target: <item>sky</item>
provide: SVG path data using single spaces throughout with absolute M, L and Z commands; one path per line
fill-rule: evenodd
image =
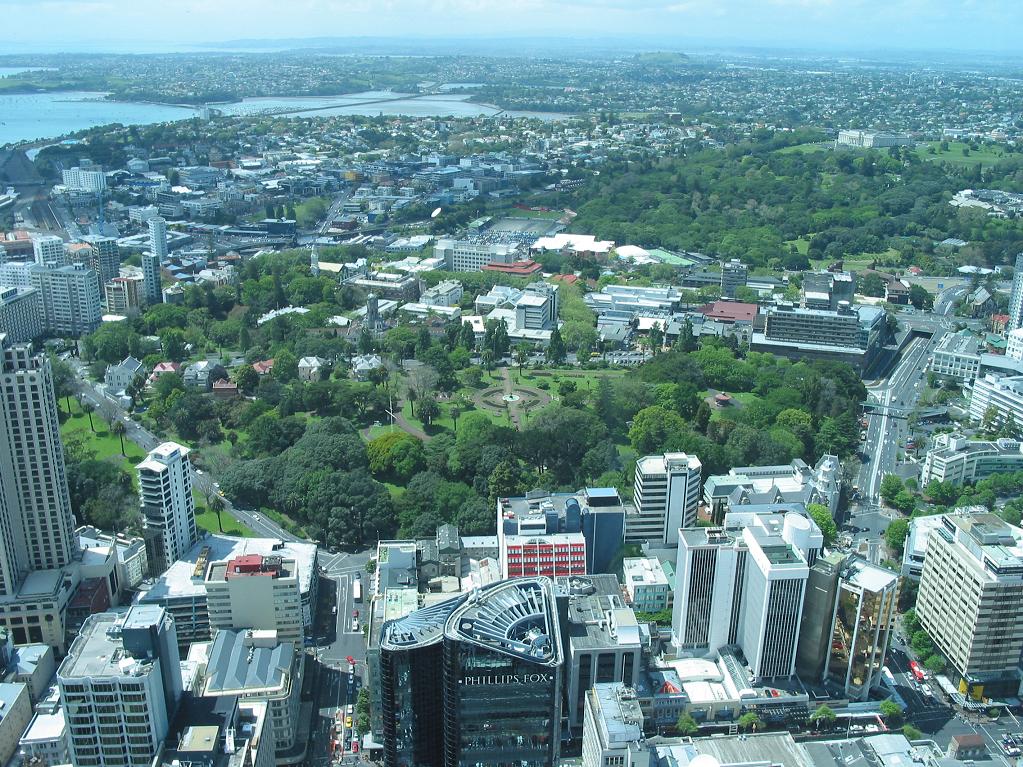
M 558 37 L 615 39 L 627 50 L 629 40 L 661 40 L 677 50 L 701 46 L 734 45 L 815 50 L 870 51 L 927 50 L 1019 53 L 1023 22 L 1023 0 L 286 0 L 0 0 L 0 16 L 7 30 L 0 53 L 33 50 L 173 50 L 203 42 L 332 36 L 417 37 Z

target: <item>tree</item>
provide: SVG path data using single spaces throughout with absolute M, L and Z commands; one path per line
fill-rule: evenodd
M 888 546 L 892 551 L 901 554 L 904 548 L 909 531 L 909 521 L 905 519 L 896 519 L 891 522 L 885 531 L 885 539 Z
M 295 354 L 285 349 L 278 351 L 274 358 L 274 362 L 271 374 L 274 380 L 284 383 L 297 379 L 298 374 L 298 360 Z
M 426 394 L 421 397 L 418 401 L 419 412 L 418 413 L 420 420 L 426 425 L 432 425 L 433 420 L 440 414 L 440 409 L 436 400 L 432 395 Z
M 897 723 L 901 720 L 903 713 L 903 708 L 896 702 L 890 698 L 881 702 L 878 707 L 879 714 L 886 719 L 890 723 Z
M 219 531 L 223 533 L 224 531 L 222 523 L 222 514 L 225 509 L 225 504 L 222 498 L 218 495 L 214 495 L 209 498 L 208 503 L 209 508 L 217 517 Z
M 747 712 L 740 717 L 737 723 L 740 728 L 744 730 L 750 730 L 754 732 L 763 728 L 764 724 L 763 720 L 754 712 Z
M 87 415 L 89 421 L 90 429 L 94 434 L 95 432 L 94 424 L 92 415 L 95 410 L 95 406 L 88 402 L 83 402 L 81 406 L 83 413 Z
M 997 407 L 994 405 L 990 405 L 985 411 L 982 418 L 982 428 L 987 431 L 992 431 L 994 426 L 997 421 L 999 414 Z
M 127 428 L 123 422 L 119 420 L 115 420 L 111 426 L 111 432 L 119 438 L 120 444 L 120 452 L 123 458 L 125 456 L 124 441 L 124 437 L 127 432 Z
M 259 376 L 251 365 L 245 364 L 238 367 L 234 374 L 235 382 L 240 390 L 246 394 L 250 394 L 255 391 L 259 383 Z
M 525 344 L 518 344 L 515 348 L 515 361 L 519 369 L 519 376 L 521 381 L 522 370 L 529 357 L 529 346 Z
M 552 332 L 550 341 L 545 352 L 545 356 L 548 362 L 556 365 L 564 363 L 567 357 L 566 347 L 559 330 L 556 327 Z
M 918 309 L 930 309 L 933 305 L 933 297 L 926 289 L 919 285 L 915 284 L 910 287 L 909 299 L 912 305 Z
M 676 732 L 682 736 L 691 736 L 696 734 L 699 729 L 699 725 L 693 717 L 687 713 L 680 715 L 676 723 Z
M 807 512 L 820 529 L 823 535 L 825 546 L 832 547 L 837 539 L 838 533 L 837 526 L 828 507 L 821 504 L 812 503 L 807 506 Z
M 880 493 L 882 498 L 889 503 L 892 503 L 896 497 L 904 488 L 902 481 L 897 475 L 888 474 L 882 480 L 880 488 Z
M 917 728 L 909 724 L 905 724 L 902 728 L 902 734 L 910 741 L 923 739 L 923 733 Z
M 635 416 L 629 432 L 629 438 L 633 447 L 640 456 L 663 452 L 669 440 L 680 433 L 688 430 L 684 421 L 677 413 L 656 405 L 639 411 Z
M 825 704 L 821 704 L 809 718 L 810 721 L 814 723 L 817 729 L 828 729 L 833 725 L 837 718 L 837 716 L 833 710 Z

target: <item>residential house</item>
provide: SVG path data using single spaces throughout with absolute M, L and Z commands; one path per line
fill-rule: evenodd
M 353 357 L 351 361 L 352 374 L 358 381 L 366 381 L 374 370 L 383 367 L 383 362 L 380 356 L 375 354 L 371 354 Z
M 327 364 L 327 360 L 317 356 L 309 356 L 301 358 L 298 362 L 298 376 L 301 381 L 311 382 L 320 380 L 321 371 Z
M 110 392 L 118 393 L 126 391 L 132 384 L 138 376 L 145 376 L 145 369 L 141 362 L 129 355 L 120 363 L 108 367 L 104 376 L 104 383 Z
M 185 367 L 183 377 L 185 386 L 191 388 L 200 388 L 206 391 L 210 391 L 215 381 L 228 377 L 226 369 L 220 363 L 207 360 L 203 360 Z

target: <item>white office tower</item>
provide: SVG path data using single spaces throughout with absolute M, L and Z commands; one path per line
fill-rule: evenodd
M 57 671 L 58 685 L 67 723 L 72 763 L 77 767 L 150 767 L 167 736 L 182 694 L 180 659 L 173 619 L 161 607 L 154 605 L 135 605 L 125 613 L 99 613 L 88 617 Z
M 66 266 L 69 262 L 65 248 L 64 242 L 59 236 L 47 235 L 32 238 L 35 263 L 41 266 L 54 267 Z
M 161 262 L 166 259 L 168 254 L 167 235 L 167 223 L 165 219 L 161 217 L 156 217 L 148 219 L 148 225 L 150 240 L 150 252 L 157 256 Z
M 102 316 L 100 289 L 96 274 L 85 264 L 78 263 L 56 268 L 42 267 L 35 265 L 30 268 L 31 285 L 39 291 L 43 311 L 45 327 L 49 334 L 65 336 L 78 336 L 92 332 L 99 326 Z
M 673 641 L 681 655 L 693 657 L 712 656 L 726 645 L 738 645 L 749 662 L 750 672 L 756 680 L 793 675 L 810 558 L 815 560 L 824 542 L 819 529 L 809 518 L 795 511 L 767 513 L 727 514 L 724 527 L 683 529 L 680 533 L 673 619 Z
M 30 344 L 12 344 L 0 335 L 0 470 L 0 596 L 15 596 L 27 571 L 60 569 L 71 561 L 75 550 L 74 521 L 68 489 L 51 368 L 48 358 L 42 354 L 33 354 Z
M 136 466 L 138 477 L 143 520 L 143 536 L 146 541 L 148 558 L 153 572 L 162 572 L 181 557 L 197 540 L 191 470 L 188 458 L 189 448 L 173 442 L 164 442 L 149 453 L 146 459 Z
M 118 243 L 115 238 L 102 236 L 90 236 L 83 238 L 94 250 L 95 254 L 90 265 L 99 276 L 101 285 L 119 276 L 119 269 L 121 261 Z
M 1011 331 L 1023 327 L 1023 253 L 1019 253 L 1016 258 L 1014 274 L 1008 309 L 1009 319 L 1006 330 Z
M 669 453 L 662 455 L 646 456 L 637 460 L 634 487 L 635 514 L 626 514 L 626 542 L 650 541 L 673 547 L 678 544 L 679 528 L 695 527 L 702 485 L 701 480 L 702 464 L 698 458 L 684 453 Z
M 1019 696 L 1021 684 L 1020 656 L 1023 651 L 1023 530 L 1009 525 L 993 513 L 971 515 L 950 514 L 941 517 L 941 525 L 933 530 L 928 537 L 918 592 L 917 613 L 921 623 L 950 665 L 950 676 L 961 692 L 976 700 L 992 697 Z

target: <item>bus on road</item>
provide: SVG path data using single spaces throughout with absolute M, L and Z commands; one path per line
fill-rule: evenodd
M 354 602 L 362 602 L 362 588 L 361 579 L 357 579 L 353 581 L 352 594 Z
M 919 682 L 923 682 L 925 678 L 924 672 L 917 661 L 910 661 L 909 667 L 915 679 Z

